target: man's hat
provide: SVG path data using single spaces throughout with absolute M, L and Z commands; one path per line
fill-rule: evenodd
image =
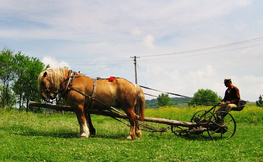
M 223 81 L 225 82 L 232 82 L 230 78 L 228 78 Z

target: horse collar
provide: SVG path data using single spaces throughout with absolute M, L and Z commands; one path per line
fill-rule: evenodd
M 94 83 L 93 81 L 93 89 L 91 97 L 89 97 L 89 101 L 85 107 L 88 109 L 92 109 L 94 104 L 94 100 L 96 95 L 97 87 L 97 79 L 93 79 Z
M 62 93 L 61 92 L 63 99 L 67 93 L 71 88 L 74 80 L 76 76 L 76 72 L 75 72 L 71 70 L 69 70 L 68 77 L 63 83 L 66 81 L 67 81 L 66 84 L 65 88 L 62 89 L 63 92 Z

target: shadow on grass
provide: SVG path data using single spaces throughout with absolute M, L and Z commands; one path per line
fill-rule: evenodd
M 224 137 L 222 138 L 218 136 L 217 137 L 213 137 L 213 140 L 211 139 L 209 135 L 201 134 L 199 135 L 182 135 L 180 136 L 178 135 L 179 138 L 183 138 L 188 140 L 192 140 L 205 141 L 214 141 L 227 140 L 231 140 L 227 137 Z
M 47 137 L 66 138 L 78 138 L 77 136 L 79 132 L 71 131 L 66 132 L 62 130 L 53 132 L 46 132 L 33 129 L 29 127 L 18 125 L 19 126 L 0 127 L 0 130 L 7 132 L 10 134 L 18 135 L 23 136 L 34 136 Z M 177 136 L 177 138 L 183 138 L 187 140 L 209 141 L 212 141 L 209 136 L 204 134 L 196 135 L 185 135 L 179 136 L 172 133 L 170 134 L 172 135 L 160 135 L 160 133 L 151 133 L 147 132 L 149 133 L 143 133 L 143 136 L 148 136 L 151 138 L 165 139 L 170 138 L 174 138 L 171 136 Z M 103 133 L 103 130 L 99 130 L 101 131 L 95 135 L 91 135 L 90 138 L 98 138 L 113 139 L 126 140 L 127 135 L 128 137 L 128 132 L 126 133 L 122 132 L 116 133 L 111 133 L 109 132 Z M 214 140 L 224 140 L 225 138 L 222 139 L 220 138 Z M 170 133 L 169 131 L 166 133 Z
M 185 135 L 179 136 L 177 137 L 183 138 L 188 140 L 192 140 L 205 141 L 212 141 L 210 137 L 202 134 L 200 135 Z
M 147 136 L 153 137 L 151 138 L 163 139 L 167 139 L 174 138 L 178 139 L 182 138 L 191 141 L 189 140 L 205 141 L 212 141 L 210 137 L 208 135 L 204 134 L 196 134 L 198 135 L 193 134 L 181 135 L 177 135 L 169 131 L 168 130 L 167 135 L 161 135 L 158 133 L 151 133 Z
M 0 127 L 0 130 L 8 133 L 11 134 L 23 136 L 36 136 L 47 137 L 66 138 L 79 138 L 78 136 L 78 132 L 63 132 L 63 130 L 62 129 L 60 133 L 59 131 L 53 132 L 46 132 L 33 129 L 29 127 L 19 125 L 19 126 Z M 99 133 L 101 134 L 94 135 L 90 135 L 90 138 L 99 138 L 118 139 L 127 139 L 125 138 L 129 135 L 127 134 L 122 133 L 118 134 L 107 134 Z

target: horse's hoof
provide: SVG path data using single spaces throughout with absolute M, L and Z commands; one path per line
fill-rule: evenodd
M 81 133 L 83 134 L 79 134 L 78 137 L 79 138 L 90 138 L 88 137 L 90 136 L 85 133 Z
M 90 130 L 90 135 L 96 135 L 96 130 L 94 129 L 95 130 Z
M 127 138 L 127 140 L 133 140 L 132 136 L 130 134 Z
M 136 135 L 139 139 L 142 135 L 142 132 L 140 131 L 138 132 L 136 132 Z

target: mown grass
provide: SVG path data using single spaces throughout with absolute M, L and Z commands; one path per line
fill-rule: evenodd
M 92 117 L 94 125 L 98 134 L 87 139 L 81 139 L 77 138 L 79 128 L 76 117 L 73 115 L 60 116 L 62 115 L 45 116 L 40 114 L 24 113 L 19 113 L 15 111 L 0 111 L 0 161 L 262 161 L 263 157 L 263 123 L 263 108 L 247 106 L 240 112 L 231 112 L 237 122 L 237 131 L 234 137 L 230 140 L 222 139 L 224 140 L 211 141 L 208 136 L 204 136 L 178 137 L 170 132 L 160 133 L 143 132 L 143 137 L 130 141 L 125 140 L 129 131 L 128 127 L 108 117 L 93 115 Z M 185 121 L 189 121 L 195 112 L 202 109 L 208 109 L 211 107 L 186 108 L 184 109 L 164 107 L 157 110 L 147 110 L 145 116 L 157 117 Z M 167 127 L 167 125 L 148 123 L 157 127 Z

